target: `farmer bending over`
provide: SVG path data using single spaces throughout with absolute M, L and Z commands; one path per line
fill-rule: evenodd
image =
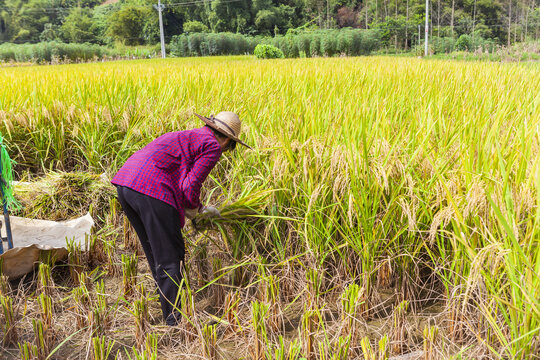
M 180 313 L 176 302 L 181 276 L 181 264 L 184 260 L 185 248 L 181 230 L 185 223 L 185 217 L 191 219 L 199 213 L 213 218 L 220 215 L 216 208 L 202 205 L 199 198 L 202 184 L 224 151 L 235 149 L 237 142 L 246 146 L 238 137 L 241 130 L 241 121 L 235 113 L 226 111 L 208 118 L 195 114 L 207 125 L 198 129 L 166 133 L 132 155 L 114 177 L 112 183 L 117 186 L 119 201 L 127 217 L 136 231 L 148 261 L 151 271 L 160 291 L 160 301 L 164 318 L 168 326 L 174 326 L 180 321 Z

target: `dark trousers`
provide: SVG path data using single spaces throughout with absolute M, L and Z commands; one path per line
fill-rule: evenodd
M 164 202 L 122 186 L 118 186 L 117 190 L 120 203 L 126 215 L 136 232 L 146 255 L 152 274 L 158 286 L 163 317 L 168 325 L 175 326 L 180 319 L 180 307 L 178 294 L 180 282 L 182 278 L 181 269 L 185 255 L 184 243 L 181 232 L 179 213 L 174 207 Z

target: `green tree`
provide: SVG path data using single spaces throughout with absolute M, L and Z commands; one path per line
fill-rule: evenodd
M 188 21 L 183 24 L 183 30 L 186 34 L 187 33 L 208 32 L 209 31 L 208 27 L 204 24 L 198 21 Z
M 58 40 L 60 37 L 60 31 L 59 26 L 51 23 L 47 23 L 46 25 L 45 23 L 44 29 L 40 35 L 39 39 L 44 42 Z
M 50 17 L 46 10 L 48 6 L 47 0 L 31 0 L 27 1 L 19 0 L 5 0 L 4 9 L 0 14 L 5 31 L 3 35 L 7 40 L 17 42 L 38 42 L 40 35 L 45 28 L 45 24 L 50 23 Z
M 92 18 L 92 11 L 89 9 L 84 9 L 79 7 L 71 10 L 69 14 L 65 19 L 61 29 L 62 34 L 65 40 L 69 42 L 75 42 L 79 43 L 86 42 L 92 42 L 96 40 L 96 30 Z
M 136 45 L 144 43 L 143 34 L 143 30 L 145 23 L 145 16 L 149 15 L 149 11 L 145 8 L 141 6 L 132 5 L 128 5 L 115 12 L 109 16 L 107 34 L 116 40 L 124 43 L 127 45 Z

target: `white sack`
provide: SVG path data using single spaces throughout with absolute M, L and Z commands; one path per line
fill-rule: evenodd
M 95 223 L 89 213 L 87 215 L 72 220 L 59 222 L 44 220 L 31 219 L 13 216 L 10 217 L 14 248 L 7 251 L 7 242 L 4 242 L 4 252 L 0 257 L 3 261 L 3 272 L 11 279 L 18 278 L 32 271 L 39 260 L 41 254 L 47 252 L 57 260 L 65 259 L 67 255 L 67 248 L 66 239 L 74 239 L 79 246 L 84 245 L 85 235 L 90 233 L 92 227 Z M 4 237 L 6 233 L 4 224 L 3 223 L 2 232 Z

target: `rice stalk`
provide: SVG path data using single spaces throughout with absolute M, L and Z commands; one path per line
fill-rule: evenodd
M 315 337 L 319 330 L 320 324 L 320 314 L 318 309 L 313 310 L 313 305 L 306 305 L 301 320 L 301 325 L 299 329 L 303 355 L 304 355 L 307 360 L 313 360 L 316 358 L 315 345 Z
M 139 243 L 138 238 L 136 232 L 127 218 L 124 213 L 123 220 L 123 230 L 124 246 L 127 250 L 134 251 L 138 254 L 139 254 Z
M 268 342 L 268 331 L 266 323 L 266 319 L 268 315 L 269 309 L 269 305 L 263 302 L 257 301 L 253 301 L 251 304 L 251 319 L 252 327 L 254 331 L 254 338 L 253 343 L 251 347 L 252 355 L 253 360 L 259 360 L 264 359 L 265 354 L 266 350 L 266 345 Z
M 217 258 L 213 258 L 212 264 L 212 268 L 214 279 L 216 279 L 213 286 L 212 285 L 214 296 L 214 304 L 223 304 L 225 299 L 225 291 L 223 277 L 225 273 L 222 269 L 222 259 L 215 257 Z
M 94 337 L 91 339 L 92 343 L 92 360 L 107 360 L 112 352 L 115 342 L 115 340 L 109 341 L 104 337 Z
M 404 353 L 407 348 L 408 331 L 406 327 L 406 316 L 409 304 L 409 301 L 404 300 L 397 305 L 394 310 L 393 317 L 392 329 L 391 334 L 391 349 L 393 354 L 400 354 Z
M 423 340 L 424 360 L 435 360 L 439 357 L 437 357 L 436 349 L 438 337 L 438 333 L 439 329 L 435 326 L 426 326 L 423 331 Z
M 282 328 L 282 316 L 280 304 L 279 300 L 280 290 L 280 286 L 279 279 L 274 275 L 267 275 L 261 280 L 260 285 L 261 300 L 266 303 L 269 307 L 269 312 L 267 322 L 269 331 L 274 332 L 280 331 Z
M 136 253 L 129 256 L 122 254 L 121 257 L 121 262 L 123 279 L 123 291 L 124 297 L 129 298 L 133 294 L 136 283 L 137 269 L 138 259 Z
M 362 338 L 360 342 L 361 347 L 362 349 L 363 359 L 366 360 L 378 360 L 376 354 L 371 345 L 369 338 L 367 336 L 363 338 Z
M 96 285 L 95 299 L 91 299 L 91 306 L 88 310 L 88 324 L 91 334 L 95 337 L 104 336 L 110 327 L 112 323 L 111 317 L 114 307 L 109 305 L 107 298 L 109 297 L 105 291 L 105 286 L 103 281 L 99 281 Z M 81 312 L 85 312 L 85 306 L 84 303 L 81 307 Z M 83 298 L 86 302 L 86 294 L 83 289 L 84 297 Z
M 18 342 L 19 351 L 19 355 L 21 360 L 35 360 L 39 359 L 39 353 L 38 346 L 33 344 L 26 341 L 22 344 Z
M 51 297 L 55 289 L 53 280 L 51 274 L 51 269 L 50 265 L 44 263 L 40 263 L 38 273 L 38 292 Z
M 324 360 L 346 360 L 349 358 L 350 346 L 350 337 L 348 336 L 344 337 L 340 336 L 328 350 L 323 343 L 319 343 L 319 359 Z
M 0 274 L 0 295 L 8 296 L 11 292 L 11 286 L 8 277 L 4 275 L 1 275 L 1 271 Z
M 202 334 L 201 338 L 203 353 L 206 358 L 210 360 L 218 359 L 217 346 L 217 324 L 211 325 L 205 324 L 202 330 Z
M 95 290 L 95 299 L 93 307 L 99 314 L 99 318 L 98 320 L 99 326 L 96 327 L 101 329 L 97 333 L 103 333 L 111 327 L 112 323 L 112 316 L 115 305 L 109 303 L 108 299 L 109 297 L 105 289 L 105 284 L 103 280 L 101 280 L 96 283 Z
M 54 345 L 54 338 L 50 328 L 46 327 L 41 320 L 36 319 L 32 319 L 32 325 L 34 333 L 35 341 L 37 348 L 37 360 L 45 360 L 48 356 Z
M 72 296 L 74 300 L 74 305 L 76 317 L 76 325 L 77 331 L 85 327 L 87 323 L 88 318 L 88 314 L 91 304 L 90 294 L 86 286 L 83 282 L 81 285 L 75 288 L 71 292 Z
M 185 286 L 181 287 L 179 294 L 179 302 L 180 306 L 179 309 L 182 315 L 182 319 L 181 324 L 183 330 L 184 336 L 186 341 L 192 341 L 196 340 L 198 334 L 197 327 L 197 321 L 194 295 L 188 282 L 184 282 Z
M 324 278 L 321 270 L 314 268 L 309 268 L 306 273 L 307 284 L 308 284 L 307 288 L 307 292 L 308 296 L 307 303 L 311 305 L 315 308 L 318 308 L 320 297 L 322 290 L 322 286 Z
M 144 347 L 144 351 L 145 357 L 147 360 L 157 360 L 158 358 L 158 335 L 154 333 L 147 333 L 146 336 Z
M 47 338 L 54 339 L 53 320 L 54 322 L 54 311 L 52 299 L 51 297 L 43 293 L 37 297 L 40 313 L 41 323 L 43 327 L 44 332 Z
M 145 342 L 146 336 L 150 327 L 147 296 L 144 284 L 141 283 L 139 286 L 139 291 L 140 297 L 134 301 L 132 307 L 129 311 L 133 315 L 135 322 L 135 336 L 137 348 L 143 349 Z
M 377 352 L 378 354 L 377 356 L 377 360 L 386 360 L 390 357 L 389 352 L 389 338 L 387 334 L 386 334 L 381 337 L 381 338 L 378 343 L 378 348 Z
M 73 284 L 77 284 L 79 280 L 80 273 L 84 271 L 85 267 L 83 261 L 83 255 L 82 251 L 79 246 L 75 241 L 75 239 L 66 239 L 67 248 L 68 252 L 68 265 L 71 279 Z
M 226 333 L 230 333 L 234 334 L 240 329 L 239 311 L 240 296 L 238 290 L 228 292 L 225 298 L 224 305 L 224 312 L 223 317 L 227 322 Z
M 3 346 L 8 347 L 12 345 L 16 345 L 18 342 L 18 333 L 16 325 L 17 314 L 13 308 L 13 299 L 10 297 L 4 295 L 0 295 L 0 305 L 2 309 L 3 317 L 3 322 L 2 326 L 3 334 L 3 341 L 2 339 Z
M 342 295 L 341 302 L 341 308 L 342 312 L 341 317 L 344 324 L 343 329 L 343 334 L 347 334 L 354 341 L 357 337 L 358 330 L 356 324 L 360 314 L 361 314 L 361 306 L 365 300 L 363 298 L 363 288 L 356 284 L 350 284 L 345 289 Z
M 296 360 L 300 358 L 302 347 L 299 343 L 297 339 L 293 339 L 287 346 L 284 339 L 282 335 L 278 335 L 278 343 L 275 345 L 269 345 L 266 355 L 266 360 Z
M 104 246 L 106 257 L 106 268 L 109 275 L 115 277 L 119 275 L 121 271 L 120 272 L 120 267 L 118 263 L 119 262 L 116 253 L 116 243 L 114 239 L 104 242 Z

